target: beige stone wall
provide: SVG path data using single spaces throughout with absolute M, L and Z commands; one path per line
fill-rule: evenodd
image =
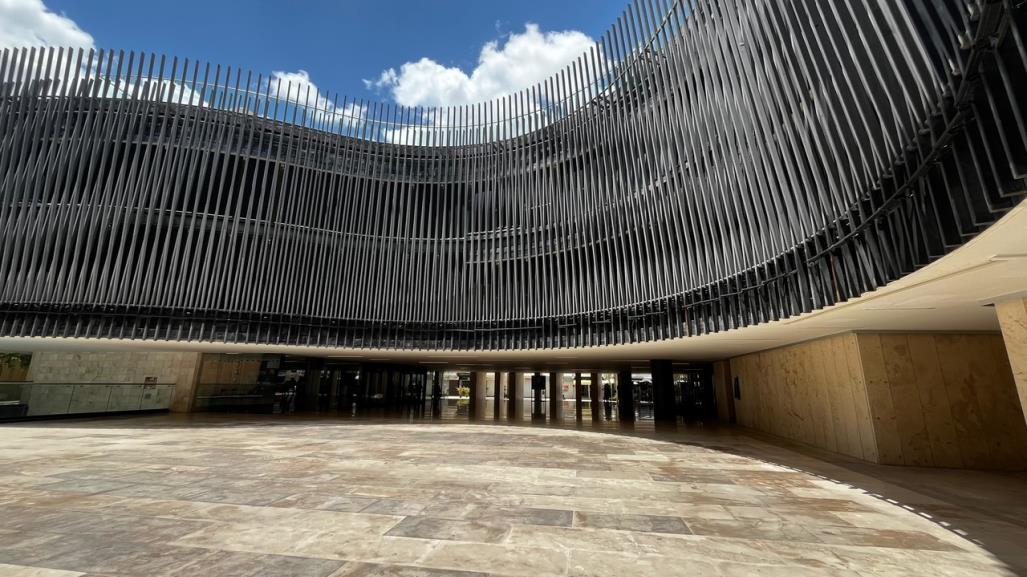
M 713 382 L 715 393 L 719 420 L 724 423 L 736 423 L 736 418 L 733 393 L 733 384 L 730 365 L 730 361 L 717 361 L 713 363 Z
M 142 383 L 149 377 L 156 378 L 157 383 L 176 383 L 190 377 L 196 368 L 199 354 L 186 352 L 146 352 L 34 352 L 28 377 L 35 382 L 48 383 L 104 382 L 111 383 Z
M 856 335 L 851 333 L 730 359 L 731 376 L 739 378 L 741 397 L 734 401 L 738 424 L 868 461 L 878 461 L 877 448 L 858 357 Z
M 9 366 L 3 363 L 0 363 L 0 382 L 19 382 L 27 380 L 28 376 L 28 365 L 23 366 L 17 365 Z
M 262 358 L 262 354 L 223 354 L 207 353 L 202 355 L 196 388 L 192 396 L 194 403 L 196 398 L 200 397 L 201 411 L 206 402 L 205 397 L 217 395 L 245 394 L 252 391 L 253 387 L 258 381 Z
M 199 378 L 199 384 L 232 384 L 251 385 L 256 383 L 258 378 L 261 364 L 262 354 L 211 354 L 203 354 Z
M 740 424 L 825 449 L 882 464 L 992 469 L 1027 469 L 1027 431 L 1001 337 L 995 334 L 850 333 L 731 359 L 731 373 L 740 377 L 742 398 L 734 402 Z
M 140 351 L 136 352 L 65 352 L 45 351 L 33 353 L 28 375 L 29 380 L 42 383 L 144 383 L 148 378 L 155 379 L 157 383 L 172 383 L 176 385 L 170 409 L 175 412 L 186 412 L 191 411 L 201 353 L 187 352 Z
M 996 310 L 1001 327 L 1007 356 L 1010 363 L 1019 398 L 1020 407 L 1027 420 L 1027 299 L 1014 299 L 996 304 Z
M 1027 468 L 1027 428 L 1020 410 L 1012 375 L 1001 336 L 992 334 L 880 333 L 859 335 L 861 361 L 866 377 L 868 397 L 877 430 L 881 464 L 991 469 Z

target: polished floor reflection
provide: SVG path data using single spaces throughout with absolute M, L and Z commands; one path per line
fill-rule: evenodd
M 501 400 L 501 416 L 497 419 L 495 415 L 495 403 L 492 397 L 485 398 L 481 414 L 472 419 L 470 412 L 470 402 L 467 398 L 443 397 L 436 406 L 429 402 L 423 406 L 387 408 L 362 408 L 354 406 L 349 410 L 314 412 L 299 411 L 295 414 L 345 418 L 403 420 L 414 422 L 421 420 L 467 421 L 518 424 L 543 422 L 553 424 L 549 412 L 550 404 L 547 398 L 541 412 L 534 412 L 532 399 L 522 399 L 519 417 L 512 417 L 508 412 L 509 403 L 507 399 Z M 593 423 L 591 404 L 586 398 L 581 404 L 582 409 L 578 415 L 575 399 L 562 400 L 562 414 L 561 425 L 572 425 L 578 423 L 608 426 L 623 423 L 630 425 L 631 421 L 621 421 L 615 402 L 602 402 L 599 420 Z M 640 403 L 636 408 L 634 422 L 644 429 L 652 429 L 653 408 L 651 403 Z
M 753 575 L 808 576 L 1009 575 L 1025 564 L 1025 476 L 880 467 L 838 462 L 727 429 L 680 428 L 674 432 L 609 427 L 542 427 L 419 421 L 412 423 L 292 417 L 196 415 L 31 423 L 3 426 L 0 434 L 0 574 L 45 576 L 392 576 L 417 577 L 649 575 Z

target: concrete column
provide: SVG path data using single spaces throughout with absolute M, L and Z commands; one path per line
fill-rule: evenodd
M 469 415 L 471 420 L 481 420 L 484 415 L 486 392 L 486 373 L 479 371 L 470 372 Z
M 540 372 L 536 372 L 531 378 L 531 395 L 532 403 L 531 418 L 532 422 L 545 422 L 544 405 L 542 399 L 543 392 L 545 391 L 545 378 Z
M 501 420 L 502 416 L 503 398 L 503 393 L 507 377 L 507 372 L 497 371 L 494 375 L 494 393 L 493 416 L 494 420 Z
M 634 389 L 632 379 L 632 374 L 630 370 L 622 370 L 617 373 L 618 418 L 622 422 L 635 422 L 635 408 Z
M 603 418 L 602 409 L 602 396 L 601 375 L 598 373 L 590 373 L 590 405 L 592 422 L 595 423 L 601 422 Z
M 736 418 L 731 370 L 729 361 L 718 361 L 713 363 L 713 383 L 717 407 L 718 419 L 723 423 L 728 423 L 732 424 L 736 422 Z
M 562 373 L 553 372 L 549 374 L 549 401 L 550 405 L 549 414 L 549 420 L 553 423 L 562 423 L 563 419 L 563 404 L 562 381 Z
M 580 423 L 583 419 L 583 389 L 581 373 L 575 373 L 575 412 L 576 420 Z
M 523 420 L 523 372 L 509 372 L 508 395 L 509 393 L 507 416 L 509 420 L 515 421 L 519 421 Z
M 1021 412 L 1027 417 L 1027 299 L 1017 299 L 996 303 L 996 310 L 1001 328 L 1006 351 L 1009 361 L 1020 403 Z
M 665 422 L 676 422 L 676 402 L 674 388 L 672 363 L 668 360 L 652 360 L 650 364 L 653 388 L 654 420 Z
M 440 418 L 442 410 L 442 397 L 444 394 L 444 373 L 445 373 L 444 369 L 437 369 L 435 373 L 432 385 L 431 400 L 431 413 L 433 418 Z
M 505 392 L 506 396 L 506 418 L 512 421 L 514 412 L 513 391 L 513 384 L 516 379 L 516 372 L 507 372 L 507 380 Z
M 196 390 L 199 379 L 203 357 L 202 353 L 182 353 L 181 362 L 178 367 L 178 371 L 173 394 L 169 409 L 170 412 L 188 413 L 193 411 L 196 394 Z
M 321 371 L 324 364 L 324 360 L 320 358 L 308 358 L 307 363 L 304 381 L 304 390 L 303 409 L 307 411 L 320 411 L 319 405 L 321 378 Z

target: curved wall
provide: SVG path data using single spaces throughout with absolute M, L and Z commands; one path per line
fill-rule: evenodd
M 943 1 L 863 2 L 750 0 L 734 2 L 637 2 L 578 62 L 540 85 L 490 103 L 434 109 L 407 108 L 335 98 L 236 69 L 148 54 L 4 49 L 0 61 L 0 334 L 272 343 L 338 347 L 453 349 L 555 348 L 657 340 L 740 327 L 814 310 L 872 290 L 942 256 L 987 227 L 1024 196 L 1027 168 L 1025 12 L 1008 2 Z

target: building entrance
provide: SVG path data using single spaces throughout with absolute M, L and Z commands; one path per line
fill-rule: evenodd
M 701 421 L 717 418 L 716 399 L 709 365 L 664 366 L 659 373 L 606 372 L 546 373 L 441 371 L 418 365 L 360 362 L 331 358 L 314 358 L 273 354 L 254 355 L 206 354 L 203 360 L 195 407 L 198 411 L 252 412 L 276 414 L 307 413 L 348 417 L 419 418 L 530 421 L 537 423 L 572 421 L 593 423 L 665 420 Z
M 376 414 L 389 417 L 402 415 L 421 416 L 425 413 L 428 397 L 428 373 L 423 367 L 413 366 L 343 362 L 338 360 L 270 354 L 254 355 L 210 354 L 204 356 L 195 402 L 195 411 L 249 412 L 277 414 L 310 413 L 348 415 Z

